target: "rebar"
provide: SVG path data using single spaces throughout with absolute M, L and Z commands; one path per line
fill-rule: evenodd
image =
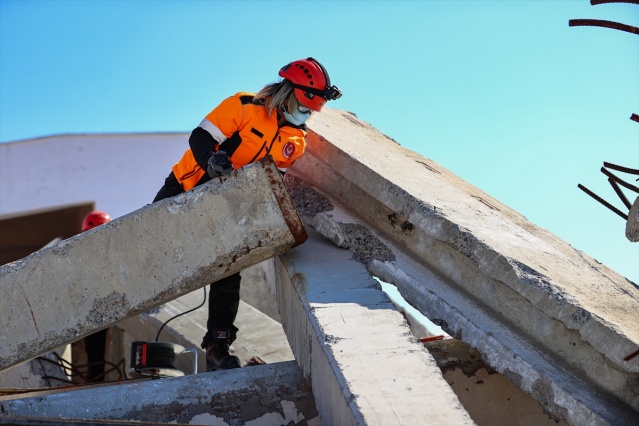
M 633 26 L 605 20 L 589 19 L 573 19 L 569 21 L 569 26 L 587 26 L 604 27 L 627 32 L 635 34 L 639 34 L 639 28 Z
M 635 192 L 639 193 L 639 187 L 630 184 L 621 179 L 608 170 L 604 167 L 603 166 L 600 170 L 600 171 L 613 180 L 623 186 Z
M 615 170 L 620 171 L 625 173 L 639 175 L 639 169 L 634 169 L 617 165 L 608 162 L 604 162 L 604 167 Z
M 623 193 L 620 188 L 618 184 L 611 178 L 609 178 L 608 181 L 611 186 L 622 202 L 629 210 L 631 209 L 632 205 L 627 198 Z
M 612 211 L 627 221 L 628 220 L 628 216 L 612 205 L 597 195 L 581 184 L 578 184 L 578 188 L 582 190 L 593 198 Z
M 611 3 L 622 3 L 639 4 L 639 0 L 592 0 L 590 1 L 591 5 L 597 5 Z

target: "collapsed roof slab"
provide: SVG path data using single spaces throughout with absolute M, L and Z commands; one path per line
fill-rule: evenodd
M 351 113 L 327 108 L 310 119 L 307 152 L 290 170 L 359 217 L 365 224 L 390 240 L 402 251 L 436 274 L 440 280 L 469 300 L 514 335 L 530 339 L 539 353 L 556 356 L 600 389 L 613 395 L 634 410 L 639 410 L 639 357 L 627 358 L 639 347 L 639 329 L 636 325 L 636 315 L 639 310 L 639 288 L 633 283 L 547 231 L 536 226 L 520 214 L 428 159 L 403 147 Z M 528 392 L 551 385 L 529 378 L 522 381 Z M 317 201 L 297 208 L 316 214 L 328 208 Z M 503 373 L 507 366 L 496 359 L 490 366 Z M 491 359 L 479 346 L 485 359 Z
M 283 325 L 298 363 L 306 377 L 310 378 L 317 408 L 324 423 L 330 425 L 413 425 L 417 424 L 450 425 L 469 425 L 474 424 L 443 377 L 434 359 L 417 339 L 411 335 L 407 322 L 362 264 L 354 260 L 351 252 L 337 247 L 314 231 L 309 230 L 309 239 L 302 245 L 275 258 L 275 272 L 278 283 L 276 293 Z
M 492 313 L 462 290 L 413 259 L 392 242 L 346 211 L 337 203 L 325 197 L 324 204 L 332 203 L 332 210 L 311 217 L 303 213 L 302 218 L 310 229 L 314 229 L 339 246 L 351 250 L 356 258 L 366 265 L 370 274 L 385 282 L 394 284 L 400 292 L 413 306 L 472 347 L 479 348 L 487 363 L 494 366 L 516 386 L 536 399 L 553 421 L 563 420 L 578 426 L 589 424 L 634 425 L 637 412 L 607 392 L 601 392 L 596 384 L 584 377 L 583 373 L 565 363 L 563 359 L 538 347 L 532 339 L 505 325 Z M 289 179 L 293 198 L 296 203 L 304 203 L 298 199 L 300 191 L 306 196 L 302 199 L 320 199 L 323 195 L 316 193 L 311 197 L 312 190 L 296 179 Z M 507 413 L 500 413 L 504 418 L 508 418 Z
M 24 416 L 34 416 L 45 418 L 95 419 L 190 424 L 254 424 L 269 425 L 294 424 L 321 425 L 308 379 L 304 378 L 297 364 L 293 361 L 172 378 L 139 381 L 112 386 L 100 386 L 46 395 L 0 400 L 0 424 L 3 417 L 18 419 Z
M 306 239 L 305 230 L 273 161 L 269 158 L 234 172 L 224 181 L 213 181 L 180 195 L 151 204 L 108 223 L 39 251 L 27 257 L 0 267 L 0 371 L 78 339 L 130 316 L 140 313 L 283 252 Z

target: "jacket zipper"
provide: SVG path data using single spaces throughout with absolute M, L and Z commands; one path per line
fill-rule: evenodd
M 270 152 L 275 141 L 279 133 L 279 127 L 275 135 L 270 144 L 269 148 L 267 148 L 265 156 L 267 156 Z M 250 160 L 248 164 L 252 163 L 257 159 L 259 155 L 266 146 L 266 142 L 265 144 L 264 142 L 262 146 L 256 155 Z

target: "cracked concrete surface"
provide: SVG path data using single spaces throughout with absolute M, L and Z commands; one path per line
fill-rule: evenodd
M 230 370 L 157 380 L 145 380 L 113 386 L 96 387 L 48 395 L 0 400 L 0 418 L 30 416 L 51 418 L 92 419 L 155 422 L 161 423 L 239 425 L 277 424 L 278 420 L 285 424 L 306 424 L 312 426 L 321 426 L 308 379 L 304 379 L 294 361 L 250 367 L 239 370 Z
M 346 223 L 362 223 L 396 246 L 395 256 L 407 256 L 415 259 L 422 270 L 409 278 L 404 268 L 387 266 L 415 261 L 370 261 L 379 274 L 391 275 L 385 281 L 404 281 L 404 297 L 429 317 L 439 319 L 453 329 L 448 332 L 477 346 L 494 369 L 507 373 L 528 392 L 546 400 L 548 409 L 570 417 L 578 424 L 582 415 L 604 423 L 639 410 L 639 360 L 624 361 L 639 345 L 639 329 L 636 325 L 636 314 L 639 310 L 639 287 L 548 232 L 527 221 L 523 216 L 449 172 L 438 164 L 403 148 L 349 112 L 328 110 L 311 118 L 308 152 L 290 171 L 327 199 L 322 205 L 333 205 L 332 209 L 313 212 L 300 211 L 305 221 L 337 244 L 352 244 L 357 238 L 342 235 Z M 490 322 L 476 321 L 454 305 L 465 301 Z M 334 207 L 338 204 L 359 220 L 342 220 Z M 425 268 L 439 284 L 431 287 L 423 277 Z M 565 414 L 564 397 L 573 404 Z M 432 294 L 429 303 L 419 304 L 426 299 L 423 292 Z M 516 365 L 512 366 L 507 354 L 515 355 Z M 438 298 L 440 292 L 448 293 L 452 299 Z M 439 309 L 433 309 L 434 300 L 439 300 Z M 573 372 L 562 378 L 564 368 Z M 428 315 L 428 310 L 438 310 L 437 315 Z M 543 359 L 553 359 L 560 364 L 549 363 Z M 496 333 L 506 344 L 494 339 Z M 400 169 L 389 164 L 402 164 Z M 371 240 L 362 234 L 361 240 Z
M 101 226 L 46 248 L 18 261 L 0 266 L 0 330 L 0 371 L 66 343 L 73 341 L 125 318 L 148 310 L 179 296 L 283 252 L 303 239 L 303 226 L 290 200 L 272 160 L 266 160 L 235 172 L 222 183 L 214 181 L 183 194 L 151 204 Z M 292 224 L 295 220 L 298 235 L 294 235 Z M 236 226 L 239 232 L 230 232 Z
M 289 340 L 304 374 L 310 379 L 317 408 L 326 424 L 418 424 L 412 411 L 427 404 L 431 413 L 443 405 L 453 409 L 436 419 L 464 424 L 471 421 L 436 371 L 432 360 L 407 333 L 407 325 L 383 296 L 370 274 L 396 285 L 406 300 L 454 336 L 480 352 L 485 363 L 537 400 L 548 415 L 574 425 L 594 424 L 635 425 L 639 407 L 639 357 L 628 358 L 639 346 L 639 328 L 635 325 L 639 304 L 638 286 L 531 222 L 509 207 L 457 177 L 433 161 L 405 149 L 351 113 L 326 108 L 309 121 L 308 153 L 287 172 L 286 182 L 296 207 L 306 224 L 331 242 L 328 247 L 349 249 L 340 255 L 358 272 L 345 273 L 315 251 L 307 252 L 307 243 L 275 259 L 277 272 L 284 280 L 278 284 L 278 300 Z M 189 256 L 183 247 L 167 247 L 162 254 L 179 266 Z M 240 245 L 220 258 L 219 268 L 233 263 L 247 253 Z M 294 422 L 300 419 L 282 403 L 275 412 L 263 414 Z M 136 301 L 118 288 L 99 294 L 135 306 Z M 35 311 L 27 322 L 44 334 L 43 323 Z M 117 274 L 124 277 L 133 273 L 124 261 Z M 178 293 L 189 277 L 180 275 L 175 283 Z M 160 291 L 157 300 L 174 297 L 173 290 Z M 166 210 L 175 215 L 182 207 L 174 202 Z M 136 256 L 135 263 L 145 264 L 150 258 Z M 71 247 L 58 245 L 61 256 Z M 89 305 L 80 303 L 73 309 L 85 309 Z M 19 302 L 20 288 L 16 287 L 14 296 Z M 260 209 L 248 206 L 251 216 Z M 35 299 L 28 298 L 29 304 L 39 306 Z M 138 240 L 144 235 L 131 233 Z

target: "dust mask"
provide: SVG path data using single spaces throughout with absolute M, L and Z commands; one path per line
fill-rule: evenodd
M 305 109 L 301 110 L 299 109 L 304 107 L 297 107 L 293 112 L 293 114 L 289 114 L 287 111 L 283 111 L 283 115 L 288 122 L 297 126 L 304 124 L 309 117 L 312 111 L 309 109 Z

